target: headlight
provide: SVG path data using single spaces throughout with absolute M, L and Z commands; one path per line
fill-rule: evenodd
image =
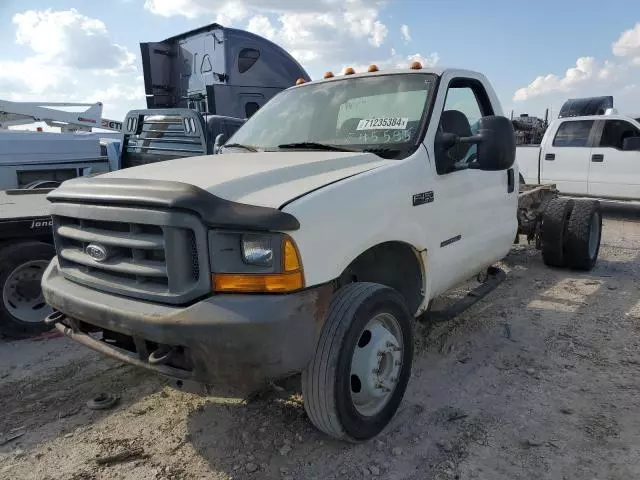
M 273 265 L 274 252 L 272 245 L 272 236 L 249 234 L 242 236 L 241 245 L 243 261 L 247 264 L 264 267 L 269 267 Z
M 305 283 L 300 254 L 292 238 L 282 233 L 257 233 L 210 230 L 209 235 L 209 249 L 213 288 L 215 292 L 254 293 L 281 293 L 297 291 L 305 287 Z

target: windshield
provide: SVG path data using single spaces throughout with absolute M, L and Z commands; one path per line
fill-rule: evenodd
M 389 158 L 401 158 L 413 151 L 421 120 L 432 98 L 436 77 L 431 74 L 401 74 L 351 78 L 308 85 L 287 90 L 274 97 L 242 126 L 227 143 L 243 145 L 266 150 L 289 148 L 339 149 L 358 151 L 370 151 Z

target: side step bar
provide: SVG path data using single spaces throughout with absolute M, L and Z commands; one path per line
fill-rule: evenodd
M 487 269 L 487 279 L 477 287 L 471 291 L 463 298 L 457 301 L 445 309 L 441 310 L 428 310 L 418 318 L 418 321 L 426 323 L 439 323 L 449 321 L 460 315 L 466 310 L 497 288 L 506 278 L 506 274 L 502 269 L 492 266 Z

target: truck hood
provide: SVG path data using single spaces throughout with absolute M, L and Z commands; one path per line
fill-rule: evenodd
M 392 163 L 394 160 L 386 160 L 369 153 L 292 151 L 288 152 L 240 153 L 203 156 L 164 161 L 104 174 L 101 178 L 120 178 L 176 181 L 194 185 L 217 196 L 231 201 L 253 205 L 276 208 L 293 199 L 326 185 L 351 176 Z

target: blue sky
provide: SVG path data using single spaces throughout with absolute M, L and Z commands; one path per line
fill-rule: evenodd
M 59 101 L 104 101 L 107 115 L 120 118 L 129 109 L 144 105 L 138 42 L 159 40 L 221 19 L 228 26 L 250 29 L 271 38 L 296 55 L 315 79 L 326 70 L 338 71 L 346 64 L 363 65 L 373 62 L 391 65 L 406 63 L 413 54 L 443 66 L 457 66 L 479 70 L 491 80 L 508 115 L 512 108 L 518 113 L 542 114 L 547 106 L 557 110 L 566 98 L 587 95 L 615 95 L 616 105 L 623 113 L 640 113 L 640 0 L 621 0 L 617 3 L 588 0 L 539 0 L 525 3 L 503 0 L 487 2 L 464 0 L 308 0 L 113 0 L 106 2 L 71 0 L 1 0 L 0 5 L 0 42 L 4 46 L 0 62 L 0 98 Z M 407 27 L 410 40 L 403 38 L 402 25 Z M 538 83 L 526 88 L 540 76 Z

